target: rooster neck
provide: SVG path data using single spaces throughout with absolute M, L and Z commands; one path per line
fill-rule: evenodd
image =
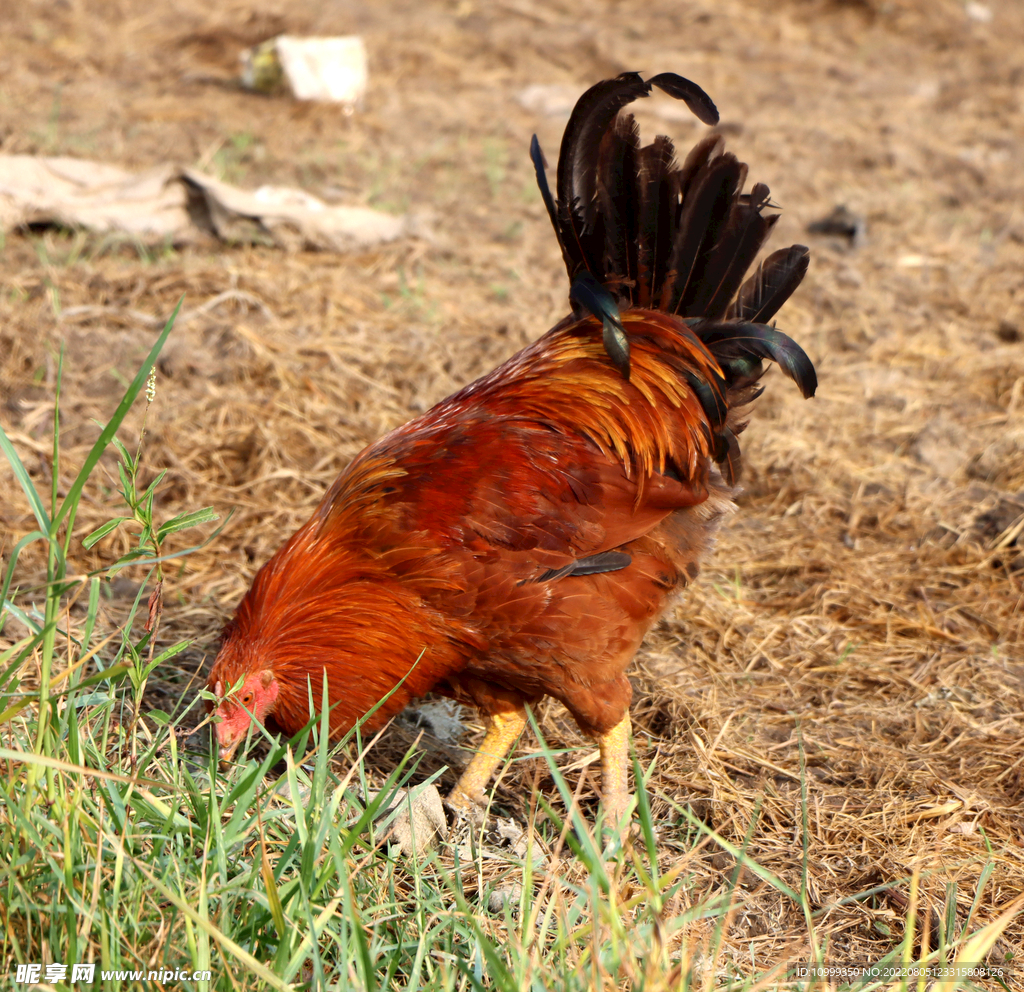
M 261 597 L 259 583 L 254 584 L 253 596 L 231 625 L 211 676 L 232 684 L 246 671 L 267 668 L 273 672 L 281 691 L 270 715 L 281 730 L 293 735 L 309 721 L 311 711 L 320 713 L 326 684 L 332 738 L 346 733 L 354 723 L 383 701 L 365 727 L 375 729 L 400 710 L 414 697 L 424 695 L 438 682 L 464 666 L 468 651 L 435 614 L 389 583 L 375 583 L 360 579 L 325 594 L 268 599 Z
M 390 551 L 372 535 L 375 512 L 387 514 L 380 506 L 364 508 L 358 499 L 342 501 L 352 511 L 328 520 L 329 496 L 316 514 L 261 569 L 228 628 L 213 674 L 230 685 L 249 670 L 271 669 L 282 689 L 271 716 L 285 733 L 295 733 L 309 721 L 311 699 L 316 713 L 320 711 L 326 675 L 332 737 L 342 734 L 386 697 L 367 724 L 368 730 L 379 726 L 415 696 L 424 695 L 439 681 L 464 667 L 474 635 L 468 628 L 460 638 L 460 625 L 426 601 L 426 593 L 438 585 L 437 563 L 442 551 L 436 544 L 412 541 Z

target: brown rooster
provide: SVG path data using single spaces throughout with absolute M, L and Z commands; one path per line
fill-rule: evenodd
M 762 360 L 774 360 L 809 398 L 817 387 L 813 366 L 799 346 L 767 323 L 799 284 L 807 268 L 807 249 L 796 245 L 769 256 L 745 284 L 743 278 L 776 221 L 763 183 L 743 194 L 746 169 L 713 133 L 700 140 L 680 167 L 665 136 L 641 148 L 636 122 L 620 110 L 655 87 L 685 102 L 706 125 L 718 122 L 716 106 L 696 84 L 668 72 L 649 79 L 630 72 L 592 86 L 577 102 L 562 140 L 554 200 L 536 137 L 531 148 L 537 179 L 568 269 L 573 314 L 504 364 L 361 452 L 334 482 L 311 518 L 260 571 L 227 628 L 208 683 L 217 698 L 217 738 L 229 755 L 257 720 L 292 735 L 305 725 L 327 675 L 332 736 L 342 735 L 387 695 L 366 726 L 377 728 L 415 698 L 433 690 L 476 704 L 490 728 L 450 797 L 457 806 L 481 802 L 489 778 L 525 725 L 525 706 L 548 694 L 560 700 L 600 748 L 606 813 L 616 823 L 628 809 L 629 664 L 651 626 L 696 574 L 740 474 L 741 411 L 761 392 Z

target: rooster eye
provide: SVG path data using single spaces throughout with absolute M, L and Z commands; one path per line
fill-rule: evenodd
M 247 691 L 243 696 L 241 701 L 243 706 L 250 709 L 253 699 L 253 695 L 251 691 Z

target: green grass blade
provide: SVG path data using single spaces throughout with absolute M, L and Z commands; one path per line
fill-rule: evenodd
M 56 516 L 57 512 L 58 494 L 60 486 L 60 405 L 63 368 L 64 347 L 62 343 L 58 358 L 54 390 L 54 399 L 52 425 L 51 502 L 51 515 Z
M 128 387 L 113 415 L 104 427 L 85 460 L 51 525 L 46 528 L 53 535 L 69 513 L 76 507 L 85 484 L 112 440 L 139 393 L 143 388 L 177 317 L 184 300 L 182 296 L 150 352 Z
M 797 906 L 801 905 L 801 895 L 775 874 L 759 864 L 742 850 L 724 838 L 696 816 L 687 808 L 664 793 L 660 793 L 661 797 L 686 818 L 695 829 L 708 836 L 741 864 L 777 890 L 790 898 Z
M 25 467 L 5 431 L 0 425 L 0 447 L 12 468 L 15 477 L 26 496 L 40 529 L 49 534 L 51 527 L 51 522 L 41 499 Z

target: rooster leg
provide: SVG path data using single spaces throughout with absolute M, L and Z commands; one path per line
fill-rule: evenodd
M 620 827 L 623 819 L 626 815 L 632 798 L 628 788 L 629 752 L 629 741 L 632 728 L 628 710 L 621 720 L 605 734 L 598 735 L 602 772 L 603 802 L 607 825 L 613 829 Z
M 457 808 L 468 810 L 475 805 L 486 805 L 485 789 L 492 775 L 522 731 L 527 721 L 526 710 L 522 705 L 512 710 L 489 714 L 490 725 L 481 746 L 464 771 L 448 798 L 449 804 Z

